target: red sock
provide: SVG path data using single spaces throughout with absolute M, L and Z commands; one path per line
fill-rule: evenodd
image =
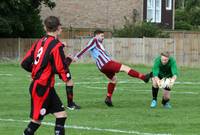
M 139 79 L 144 80 L 145 79 L 145 75 L 138 72 L 132 69 L 128 72 L 128 74 L 129 76 L 139 78 Z
M 111 98 L 116 85 L 115 83 L 108 83 L 107 90 L 107 97 Z

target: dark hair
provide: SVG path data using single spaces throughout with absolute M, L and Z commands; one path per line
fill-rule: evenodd
M 105 32 L 99 29 L 98 29 L 94 31 L 94 36 L 97 36 L 95 35 L 103 33 Z
M 57 27 L 61 25 L 59 18 L 54 16 L 50 16 L 45 19 L 44 23 L 46 27 L 47 32 L 54 32 L 59 28 Z
M 161 56 L 170 57 L 170 53 L 167 51 L 164 52 L 163 53 L 162 51 Z

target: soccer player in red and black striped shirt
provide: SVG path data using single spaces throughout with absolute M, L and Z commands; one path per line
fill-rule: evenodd
M 64 135 L 65 133 L 64 127 L 65 121 L 67 117 L 64 107 L 54 88 L 55 78 L 55 74 L 58 74 L 61 79 L 66 83 L 71 80 L 71 76 L 66 63 L 66 58 L 63 49 L 64 45 L 59 41 L 57 37 L 62 31 L 60 22 L 58 18 L 54 16 L 50 16 L 45 19 L 44 24 L 47 35 L 35 42 L 25 56 L 21 64 L 24 69 L 32 73 L 32 82 L 29 89 L 31 97 L 31 112 L 30 114 L 31 120 L 27 127 L 24 131 L 24 135 L 33 135 L 39 127 L 44 116 L 50 113 L 56 117 L 55 130 L 55 135 Z

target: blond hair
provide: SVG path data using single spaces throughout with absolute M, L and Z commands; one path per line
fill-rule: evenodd
M 164 52 L 163 53 L 162 51 L 161 56 L 170 57 L 170 53 L 167 51 Z

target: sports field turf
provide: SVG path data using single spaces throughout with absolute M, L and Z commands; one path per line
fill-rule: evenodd
M 172 109 L 167 109 L 163 108 L 160 102 L 161 101 L 162 91 L 159 92 L 159 103 L 157 108 L 153 109 L 149 107 L 151 100 L 151 83 L 146 84 L 139 80 L 128 76 L 124 73 L 118 74 L 118 83 L 117 88 L 113 96 L 113 101 L 114 107 L 110 108 L 104 104 L 104 100 L 107 90 L 106 92 L 107 79 L 99 72 L 94 64 L 72 64 L 71 70 L 75 86 L 74 90 L 76 103 L 81 105 L 82 109 L 73 111 L 67 110 L 68 116 L 66 133 L 69 135 L 126 135 L 130 134 L 135 135 L 152 135 L 157 134 L 164 135 L 168 134 L 179 135 L 200 135 L 200 73 L 198 68 L 180 68 L 180 75 L 172 91 L 171 99 Z M 30 81 L 28 75 L 30 74 L 20 68 L 20 66 L 16 64 L 0 64 L 0 135 L 22 135 L 22 132 L 26 126 L 29 119 L 29 110 L 30 106 L 28 89 Z M 44 118 L 45 123 L 40 127 L 36 134 L 37 135 L 54 135 L 53 130 L 54 118 L 51 114 Z M 55 87 L 65 105 L 66 105 L 65 86 L 57 77 Z M 144 73 L 149 72 L 152 67 L 136 66 L 132 65 L 130 66 Z

